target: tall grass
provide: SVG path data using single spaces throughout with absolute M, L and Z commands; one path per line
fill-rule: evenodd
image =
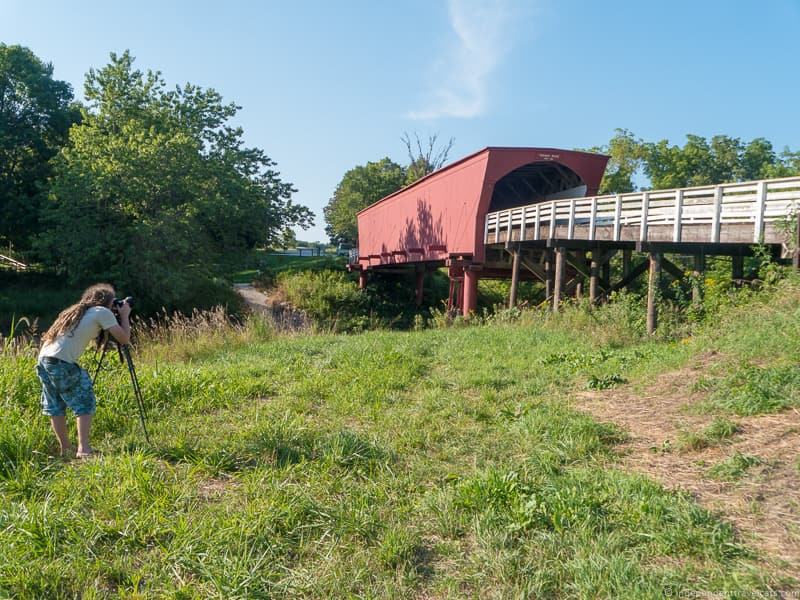
M 196 310 L 187 315 L 179 313 L 164 313 L 147 321 L 135 323 L 134 330 L 136 344 L 147 358 L 167 360 L 187 360 L 209 356 L 227 347 L 268 341 L 274 338 L 279 332 L 269 313 L 252 313 L 243 318 L 233 317 L 222 307 L 217 307 L 211 310 L 204 311 Z

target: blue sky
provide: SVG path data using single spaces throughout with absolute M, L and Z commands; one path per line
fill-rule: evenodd
M 454 137 L 453 160 L 488 145 L 584 147 L 606 143 L 616 127 L 627 128 L 646 140 L 682 143 L 686 133 L 768 138 L 779 148 L 800 149 L 800 0 L 673 0 L 669 2 L 573 0 L 462 0 L 386 2 L 363 1 L 223 2 L 173 0 L 126 2 L 0 0 L 0 42 L 29 46 L 39 57 L 54 64 L 56 76 L 71 83 L 80 98 L 87 69 L 105 64 L 109 52 L 130 49 L 140 67 L 161 70 L 169 83 L 189 82 L 213 88 L 243 107 L 238 117 L 249 144 L 263 148 L 277 163 L 282 175 L 299 189 L 294 199 L 317 213 L 315 228 L 298 234 L 301 239 L 325 240 L 322 210 L 346 169 L 387 156 L 404 163 L 403 131 Z

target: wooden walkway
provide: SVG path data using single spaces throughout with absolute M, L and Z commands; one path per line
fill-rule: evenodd
M 665 252 L 694 256 L 692 273 L 697 281 L 705 267 L 705 257 L 711 255 L 732 256 L 732 275 L 735 280 L 743 278 L 743 257 L 751 254 L 754 244 L 764 244 L 775 257 L 792 257 L 795 267 L 800 268 L 800 177 L 707 186 L 545 201 L 486 214 L 484 239 L 487 249 L 487 267 L 498 269 L 510 266 L 512 283 L 509 304 L 515 305 L 521 266 L 545 284 L 546 295 L 554 311 L 558 310 L 561 299 L 569 293 L 582 294 L 584 280 L 589 279 L 589 296 L 592 302 L 628 285 L 649 269 L 648 292 L 648 333 L 655 330 L 657 318 L 656 291 L 663 269 L 678 280 L 687 274 L 665 257 Z M 623 254 L 622 278 L 614 284 L 610 281 L 610 261 L 619 251 Z M 634 265 L 632 251 L 648 253 L 647 259 Z M 510 265 L 506 262 L 503 251 L 510 253 Z M 693 293 L 699 298 L 699 285 Z M 568 271 L 574 276 L 567 281 Z

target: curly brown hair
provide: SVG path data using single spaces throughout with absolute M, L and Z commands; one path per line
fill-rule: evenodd
M 70 306 L 62 311 L 51 326 L 42 337 L 43 343 L 48 343 L 54 340 L 59 336 L 71 333 L 79 323 L 89 308 L 97 306 L 110 307 L 115 297 L 115 290 L 110 284 L 100 283 L 91 286 L 84 291 L 79 302 Z

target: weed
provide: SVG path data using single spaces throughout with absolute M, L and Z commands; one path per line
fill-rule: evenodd
M 600 390 L 609 389 L 617 385 L 627 383 L 627 380 L 617 373 L 610 373 L 612 374 L 599 375 L 591 375 L 586 384 L 586 388 L 589 389 Z
M 731 481 L 740 479 L 751 467 L 762 464 L 763 461 L 758 456 L 743 454 L 737 451 L 733 455 L 708 469 L 707 473 L 710 478 Z
M 683 431 L 680 434 L 678 446 L 682 451 L 697 451 L 718 444 L 739 432 L 740 428 L 738 424 L 725 418 L 715 418 L 710 425 L 701 432 Z

